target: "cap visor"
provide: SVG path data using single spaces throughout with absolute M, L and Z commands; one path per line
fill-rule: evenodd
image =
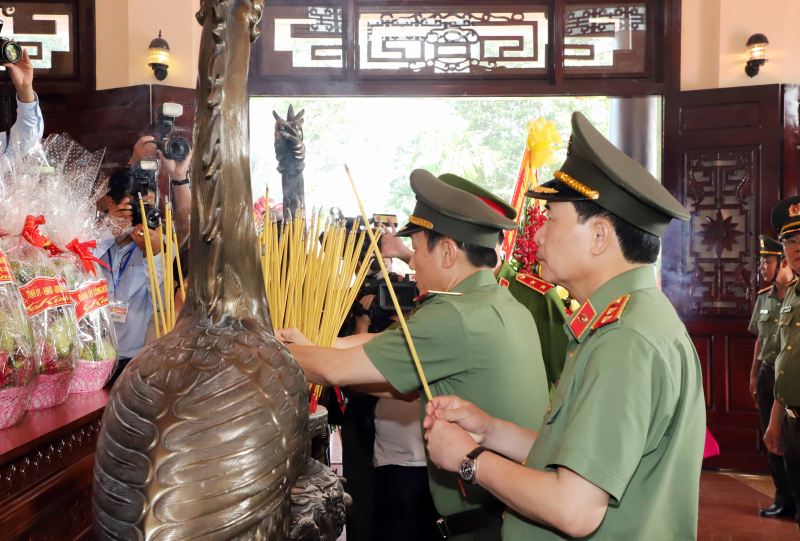
M 557 179 L 553 179 L 525 192 L 525 196 L 537 199 L 552 201 L 572 201 L 591 200 L 579 192 L 571 188 Z
M 395 233 L 395 237 L 409 237 L 416 232 L 424 230 L 425 228 L 411 223 L 409 222 L 402 228 Z

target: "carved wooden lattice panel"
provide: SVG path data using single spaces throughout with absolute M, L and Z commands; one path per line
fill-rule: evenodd
M 758 222 L 756 214 L 758 187 L 758 148 L 745 148 L 734 150 L 717 151 L 713 150 L 692 151 L 685 154 L 686 206 L 691 213 L 684 254 L 683 269 L 684 279 L 682 315 L 688 317 L 715 315 L 735 316 L 746 318 L 750 316 L 757 286 L 757 253 L 756 245 Z
M 343 51 L 343 8 L 339 6 L 318 6 L 310 5 L 288 6 L 272 6 L 268 5 L 264 7 L 262 18 L 262 39 L 255 43 L 260 47 L 258 66 L 259 75 L 291 75 L 300 76 L 328 74 L 341 76 L 345 63 Z
M 76 75 L 75 56 L 75 3 L 3 2 L 0 8 L 0 19 L 3 23 L 2 37 L 15 40 L 27 51 L 38 76 L 70 77 Z M 0 66 L 0 71 L 6 69 Z
M 546 6 L 529 5 L 513 7 L 491 4 L 485 6 L 469 6 L 471 11 L 454 11 L 452 6 L 413 11 L 361 9 L 358 20 L 358 68 L 361 76 L 385 77 L 394 75 L 430 77 L 449 77 L 461 75 L 490 74 L 511 71 L 521 74 L 547 73 L 548 22 Z
M 564 57 L 565 74 L 594 73 L 610 73 L 640 74 L 646 72 L 647 14 L 645 3 L 618 4 L 610 3 L 606 5 L 588 4 L 567 6 L 565 22 Z

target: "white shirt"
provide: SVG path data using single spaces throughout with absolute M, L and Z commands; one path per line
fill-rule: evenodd
M 400 400 L 385 398 L 380 398 L 375 408 L 375 427 L 376 433 L 373 463 L 374 467 L 393 465 L 417 467 L 426 466 L 424 441 L 422 434 L 420 415 L 420 401 L 407 402 Z
M 31 146 L 41 140 L 43 136 L 43 120 L 38 96 L 35 92 L 35 101 L 31 103 L 23 103 L 19 101 L 19 96 L 16 97 L 17 105 L 17 117 L 16 121 L 10 130 L 11 140 L 17 142 L 8 149 L 8 154 L 15 152 L 17 144 L 21 148 L 23 154 L 27 153 Z M 4 130 L 0 135 L 0 153 L 5 152 L 7 148 L 7 135 Z M 0 115 L 2 115 L 2 110 L 0 110 Z

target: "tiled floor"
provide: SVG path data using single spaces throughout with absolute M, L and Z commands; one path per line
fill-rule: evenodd
M 772 502 L 774 490 L 771 480 L 767 477 L 711 472 L 703 472 L 701 478 L 698 535 L 698 541 L 746 541 L 767 540 L 771 541 L 800 539 L 800 531 L 793 519 L 765 519 L 758 516 L 759 509 L 769 506 Z

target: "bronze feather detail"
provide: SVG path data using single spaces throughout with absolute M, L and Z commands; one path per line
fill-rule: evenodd
M 250 183 L 246 84 L 250 41 L 255 38 L 263 2 L 246 0 L 204 0 L 197 18 L 203 26 L 194 138 L 197 148 L 193 160 L 190 274 L 187 299 L 174 331 L 141 350 L 112 389 L 97 447 L 93 494 L 94 532 L 99 539 L 128 540 L 281 540 L 289 536 L 291 490 L 304 466 L 309 443 L 308 426 L 308 388 L 300 366 L 274 337 L 257 254 Z

